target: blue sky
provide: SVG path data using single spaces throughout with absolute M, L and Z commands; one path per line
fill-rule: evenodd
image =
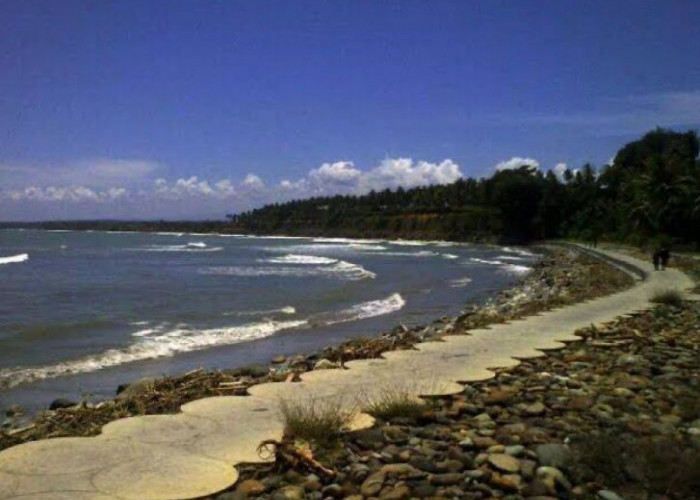
M 524 158 L 536 161 L 542 169 L 604 164 L 624 144 L 658 125 L 686 131 L 700 125 L 700 3 L 693 1 L 470 1 L 466 0 L 306 1 L 67 1 L 4 0 L 0 5 L 0 220 L 112 217 L 145 218 L 217 217 L 271 201 L 303 196 L 452 181 L 461 176 L 489 176 L 496 166 L 517 166 Z

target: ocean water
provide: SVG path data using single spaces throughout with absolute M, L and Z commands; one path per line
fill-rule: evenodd
M 477 303 L 525 275 L 538 256 L 517 248 L 452 244 L 447 242 L 396 242 L 326 238 L 298 238 L 144 233 L 0 230 L 0 411 L 16 402 L 32 412 L 46 407 L 55 397 L 98 400 L 113 396 L 117 385 L 144 377 L 181 373 L 197 367 L 226 368 L 268 361 L 275 355 L 309 352 L 351 337 L 376 335 L 401 323 L 408 325 L 427 324 L 441 316 L 459 313 L 466 303 Z

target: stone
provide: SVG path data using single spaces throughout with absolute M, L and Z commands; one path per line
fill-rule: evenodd
M 514 390 L 510 388 L 500 388 L 492 391 L 485 396 L 484 401 L 485 404 L 503 404 L 507 403 L 512 400 L 515 394 Z
M 339 368 L 339 365 L 336 363 L 324 358 L 323 358 L 316 362 L 314 366 L 314 370 L 335 369 Z
M 512 472 L 514 473 L 520 471 L 520 461 L 516 458 L 509 455 L 503 454 L 493 454 L 489 455 L 487 460 L 489 464 L 490 464 L 499 470 L 506 472 Z
M 120 384 L 117 388 L 116 392 L 117 398 L 115 399 L 126 399 L 147 391 L 152 389 L 157 379 L 150 377 L 146 377 L 136 381 L 124 384 Z
M 416 468 L 430 473 L 440 472 L 434 461 L 420 455 L 414 455 L 410 458 L 408 463 Z
M 536 469 L 536 477 L 547 485 L 550 489 L 550 493 L 555 493 L 558 485 L 566 490 L 570 490 L 572 487 L 564 474 L 557 468 L 549 466 L 541 466 Z
M 513 445 L 505 447 L 504 452 L 508 455 L 512 456 L 517 457 L 521 456 L 524 452 L 525 450 L 524 446 L 520 445 Z
M 530 404 L 523 407 L 523 414 L 530 416 L 538 416 L 543 414 L 547 410 L 544 404 L 540 402 L 536 402 L 531 404 Z
M 497 488 L 507 491 L 517 491 L 521 488 L 522 482 L 522 476 L 515 474 L 507 474 L 503 475 L 499 474 L 493 474 L 490 479 L 490 483 Z
M 13 404 L 7 409 L 5 413 L 7 417 L 16 417 L 21 415 L 24 413 L 24 409 L 20 406 L 16 404 Z
M 584 410 L 589 408 L 595 404 L 595 400 L 591 397 L 587 396 L 575 396 L 570 398 L 568 402 L 567 407 L 569 410 L 578 411 Z
M 264 484 L 258 480 L 252 479 L 248 479 L 241 482 L 236 488 L 236 492 L 240 493 L 247 496 L 250 495 L 256 496 L 261 494 L 265 492 L 266 488 Z
M 366 497 L 371 497 L 377 495 L 381 490 L 384 483 L 386 477 L 385 473 L 381 472 L 376 472 L 367 477 L 360 487 L 361 493 Z
M 345 496 L 345 491 L 343 487 L 338 484 L 334 483 L 327 486 L 322 489 L 322 493 L 324 496 L 324 498 L 329 496 L 335 498 L 340 498 Z
M 401 483 L 396 485 L 392 488 L 387 488 L 388 491 L 382 491 L 382 492 L 379 498 L 385 500 L 401 500 L 407 498 L 411 495 L 411 490 L 405 483 Z
M 623 498 L 618 495 L 614 492 L 609 490 L 601 490 L 597 492 L 597 496 L 603 500 L 624 500 Z
M 566 467 L 572 461 L 572 455 L 568 446 L 563 444 L 551 443 L 538 445 L 534 448 L 541 466 L 550 466 L 558 468 Z
M 430 497 L 434 496 L 437 489 L 436 487 L 432 485 L 428 482 L 423 481 L 423 482 L 417 484 L 413 486 L 412 491 L 413 496 L 420 498 Z
M 273 500 L 305 500 L 305 493 L 303 488 L 299 486 L 295 485 L 287 485 L 276 491 L 272 496 Z
M 287 359 L 286 356 L 280 355 L 279 355 L 272 358 L 271 363 L 276 364 L 281 364 L 285 363 Z
M 422 473 L 410 464 L 404 463 L 396 463 L 392 464 L 387 464 L 381 467 L 379 472 L 386 475 L 409 476 L 422 475 Z
M 463 481 L 464 477 L 463 474 L 457 473 L 445 473 L 443 474 L 434 474 L 429 477 L 430 482 L 435 485 L 445 486 L 457 484 Z
M 80 403 L 63 398 L 59 398 L 52 401 L 49 407 L 49 410 L 54 410 L 73 407 L 78 405 Z

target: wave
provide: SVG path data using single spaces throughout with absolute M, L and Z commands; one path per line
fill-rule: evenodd
M 384 240 L 370 239 L 363 239 L 341 238 L 336 238 L 316 237 L 311 241 L 318 243 L 334 243 L 357 244 L 375 244 L 382 243 Z
M 522 256 L 518 256 L 500 255 L 496 258 L 503 260 L 522 261 L 527 260 Z
M 420 250 L 422 251 L 414 252 L 388 251 L 388 252 L 375 253 L 376 255 L 385 256 L 408 257 L 439 257 L 452 260 L 453 259 L 457 259 L 460 257 L 458 255 L 427 250 Z
M 288 254 L 284 256 L 258 260 L 261 262 L 285 264 L 305 264 L 314 265 L 333 264 L 338 262 L 338 259 L 329 258 L 327 257 L 306 255 L 294 254 Z
M 28 260 L 29 259 L 29 255 L 25 253 L 21 254 L 16 254 L 18 255 L 4 257 L 0 257 L 0 264 L 20 263 Z
M 294 251 L 300 253 L 318 253 L 341 252 L 368 251 L 383 251 L 388 248 L 382 245 L 361 243 L 312 243 L 310 244 L 300 244 L 283 247 L 263 247 L 262 250 L 270 252 Z
M 506 247 L 502 247 L 502 250 L 509 253 L 514 253 L 522 256 L 534 258 L 542 256 L 539 254 L 537 254 L 521 248 Z
M 184 235 L 186 233 L 178 232 L 157 232 L 156 235 L 167 236 L 173 236 L 180 237 Z
M 208 247 L 204 242 L 192 242 L 182 245 L 151 245 L 135 248 L 130 248 L 127 250 L 134 251 L 157 252 L 217 252 L 223 250 L 223 247 Z
M 499 266 L 502 271 L 514 274 L 525 274 L 531 271 L 531 267 L 504 262 L 501 260 L 489 260 L 477 258 L 471 258 L 470 260 L 474 262 L 490 265 L 495 265 Z
M 450 286 L 453 288 L 461 288 L 465 287 L 470 283 L 472 282 L 472 279 L 468 277 L 464 277 L 464 278 L 455 279 L 450 281 Z
M 292 306 L 286 306 L 281 308 L 275 309 L 264 310 L 242 311 L 225 312 L 222 316 L 262 316 L 278 314 L 282 314 L 291 315 L 296 314 L 296 308 Z
M 391 313 L 401 309 L 405 306 L 405 301 L 399 293 L 395 293 L 384 299 L 376 300 L 358 304 L 347 309 L 331 313 L 322 313 L 314 316 L 309 319 L 309 323 L 313 326 L 331 325 L 375 317 Z
M 228 345 L 267 337 L 280 331 L 304 326 L 308 324 L 306 320 L 292 321 L 274 321 L 269 320 L 240 326 L 197 330 L 186 327 L 170 330 L 155 336 L 142 331 L 136 342 L 124 348 L 112 349 L 76 360 L 63 362 L 43 367 L 34 368 L 0 369 L 0 387 L 6 388 L 43 379 L 96 371 L 132 362 L 172 356 L 177 354 L 199 350 L 217 346 Z
M 0 388 L 7 388 L 44 379 L 97 371 L 127 363 L 174 356 L 178 354 L 265 338 L 282 331 L 320 325 L 329 325 L 374 317 L 397 311 L 406 304 L 399 293 L 395 293 L 384 299 L 361 303 L 339 312 L 317 315 L 315 319 L 282 321 L 267 320 L 238 326 L 198 330 L 185 325 L 176 325 L 175 328 L 167 329 L 168 324 L 164 323 L 153 328 L 140 330 L 132 334 L 135 342 L 123 348 L 107 350 L 101 353 L 78 359 L 41 367 L 4 369 L 0 370 Z
M 255 267 L 237 266 L 219 266 L 200 269 L 199 274 L 245 277 L 274 276 L 297 277 L 326 276 L 324 277 L 340 278 L 352 280 L 371 279 L 376 278 L 376 274 L 367 270 L 360 265 L 337 259 L 333 265 L 320 265 L 315 267 L 307 266 L 259 266 Z

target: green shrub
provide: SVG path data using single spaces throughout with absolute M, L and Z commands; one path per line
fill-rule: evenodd
M 650 300 L 654 303 L 668 305 L 676 307 L 680 307 L 682 305 L 683 301 L 682 295 L 678 291 L 672 290 L 666 290 L 655 293 Z
M 292 402 L 283 400 L 280 404 L 281 415 L 284 426 L 286 437 L 312 442 L 319 445 L 325 445 L 336 439 L 341 432 L 351 423 L 355 410 L 344 408 L 339 401 L 325 401 L 314 399 L 309 399 L 301 402 Z

